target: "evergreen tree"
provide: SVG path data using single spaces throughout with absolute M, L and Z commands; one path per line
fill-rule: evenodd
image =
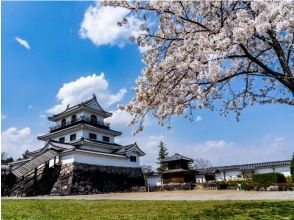
M 290 170 L 291 174 L 292 182 L 294 182 L 294 152 L 293 154 L 290 166 Z
M 157 169 L 158 172 L 160 173 L 164 172 L 167 168 L 167 165 L 166 164 L 162 164 L 161 161 L 168 157 L 168 153 L 167 148 L 166 148 L 164 143 L 161 141 L 160 140 L 159 147 L 159 152 L 157 160 L 158 160 L 159 167 Z

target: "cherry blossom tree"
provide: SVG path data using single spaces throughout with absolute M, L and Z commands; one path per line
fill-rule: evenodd
M 231 112 L 235 112 L 238 119 L 242 110 L 246 107 L 255 103 L 264 104 L 271 104 L 276 103 L 294 105 L 294 51 L 293 47 L 294 39 L 293 35 L 294 25 L 294 0 L 274 1 L 153 1 L 103 1 L 104 6 L 128 8 L 130 12 L 118 25 L 126 25 L 130 16 L 142 19 L 141 34 L 130 39 L 144 49 L 144 61 L 146 65 L 137 81 L 137 86 L 134 90 L 136 95 L 132 101 L 123 107 L 134 116 L 131 124 L 140 123 L 138 131 L 143 129 L 143 120 L 147 113 L 151 112 L 161 125 L 175 115 L 185 115 L 193 119 L 193 110 L 207 108 L 211 110 L 218 110 L 224 116 Z

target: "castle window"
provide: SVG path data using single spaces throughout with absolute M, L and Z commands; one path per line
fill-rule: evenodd
M 77 116 L 75 115 L 74 114 L 71 118 L 71 123 L 73 123 L 77 121 Z
M 103 136 L 103 141 L 105 142 L 109 142 L 110 140 L 110 138 L 106 136 Z
M 96 140 L 97 139 L 97 135 L 93 133 L 89 133 L 89 139 L 93 139 Z
M 130 156 L 130 161 L 132 162 L 136 162 L 136 156 Z
M 65 126 L 66 124 L 66 119 L 63 119 L 61 122 L 61 126 Z
M 61 137 L 60 139 L 59 137 L 59 142 L 64 143 L 65 141 L 65 137 Z
M 91 115 L 90 121 L 92 122 L 90 123 L 95 123 L 96 125 L 97 121 L 97 117 L 95 115 Z
M 76 139 L 76 134 L 72 134 L 71 136 L 70 134 L 70 141 L 72 141 Z

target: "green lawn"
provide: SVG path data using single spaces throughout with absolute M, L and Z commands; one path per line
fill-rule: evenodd
M 2 200 L 2 219 L 52 219 L 56 220 L 61 219 L 114 219 L 186 219 L 266 219 L 272 220 L 275 219 L 294 219 L 294 201 L 283 201 L 279 202 L 267 201 L 210 201 L 206 202 L 188 201 L 123 201 L 101 200 L 92 201 L 82 200 Z

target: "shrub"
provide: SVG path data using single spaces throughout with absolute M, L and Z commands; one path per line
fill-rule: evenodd
M 226 181 L 222 181 L 218 183 L 218 188 L 221 189 L 227 189 L 228 187 L 228 183 L 224 182 Z
M 292 178 L 293 177 L 289 176 L 284 177 L 286 178 L 286 183 L 290 184 L 291 186 L 291 184 L 294 185 L 294 181 L 293 183 Z
M 242 189 L 246 190 L 250 190 L 254 188 L 253 187 L 251 181 L 248 179 L 242 179 L 240 180 L 232 180 L 222 181 L 218 182 L 219 189 L 237 189 L 238 184 L 241 184 Z
M 252 177 L 252 182 L 254 186 L 260 186 L 267 187 L 267 186 L 279 183 L 286 183 L 286 179 L 284 175 L 280 173 L 267 173 L 265 174 L 254 174 Z
M 292 182 L 294 182 L 294 152 L 293 154 L 290 166 L 290 170 L 291 174 Z

